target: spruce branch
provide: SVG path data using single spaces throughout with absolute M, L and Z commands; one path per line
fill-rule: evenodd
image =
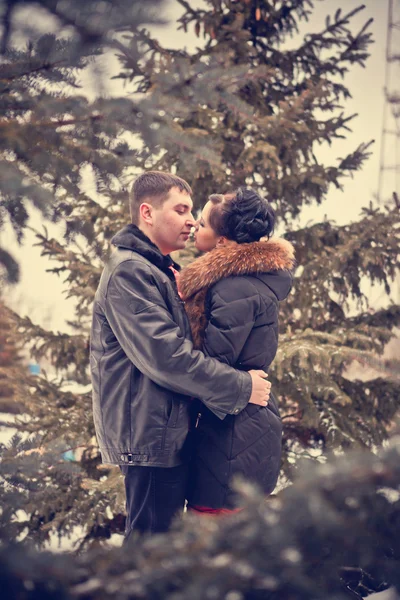
M 295 232 L 295 219 L 310 203 L 322 204 L 331 186 L 343 189 L 347 177 L 363 167 L 371 149 L 366 143 L 336 162 L 324 164 L 319 155 L 319 146 L 349 136 L 353 117 L 345 107 L 352 90 L 348 83 L 348 69 L 364 65 L 371 39 L 366 26 L 353 33 L 352 17 L 338 12 L 322 31 L 306 39 L 294 50 L 284 51 L 277 45 L 298 29 L 313 3 L 299 0 L 290 3 L 209 0 L 200 11 L 181 1 L 185 13 L 179 21 L 184 30 L 191 23 L 205 44 L 194 51 L 166 49 L 150 32 L 149 23 L 138 16 L 120 22 L 110 20 L 98 45 L 83 45 L 80 33 L 73 30 L 68 41 L 55 34 L 44 36 L 21 51 L 10 47 L 0 68 L 0 80 L 3 121 L 0 170 L 1 222 L 12 222 L 22 242 L 32 201 L 47 219 L 62 218 L 66 228 L 60 239 L 39 232 L 38 242 L 44 255 L 53 260 L 50 271 L 65 278 L 66 293 L 77 302 L 72 336 L 44 330 L 25 320 L 21 328 L 26 348 L 34 345 L 36 356 L 51 360 L 49 374 L 32 379 L 22 366 L 3 366 L 0 382 L 25 411 L 25 419 L 20 412 L 14 426 L 22 435 L 37 434 L 37 447 L 44 449 L 46 470 L 40 470 L 40 454 L 16 443 L 14 468 L 10 453 L 9 476 L 24 472 L 27 457 L 36 455 L 39 467 L 32 464 L 22 479 L 23 485 L 38 474 L 49 478 L 49 492 L 38 485 L 39 508 L 26 487 L 14 503 L 12 490 L 0 498 L 9 508 L 3 528 L 14 539 L 27 528 L 30 540 L 41 542 L 55 532 L 65 537 L 78 522 L 88 523 L 79 540 L 85 545 L 98 544 L 123 527 L 122 505 L 116 500 L 122 484 L 118 471 L 101 465 L 91 420 L 90 393 L 86 377 L 88 320 L 103 261 L 110 255 L 110 238 L 128 221 L 128 186 L 133 177 L 152 167 L 181 175 L 191 183 L 196 210 L 211 193 L 249 184 L 270 200 L 287 229 L 286 237 L 294 242 L 299 265 L 292 294 L 281 308 L 281 352 L 270 374 L 284 420 L 284 473 L 290 482 L 300 457 L 324 461 L 329 450 L 341 452 L 353 445 L 376 449 L 393 429 L 399 402 L 398 363 L 386 362 L 384 350 L 398 322 L 398 307 L 372 313 L 363 282 L 377 282 L 387 293 L 398 272 L 398 210 L 393 202 L 386 211 L 367 205 L 358 222 L 339 227 L 328 219 Z M 83 70 L 106 49 L 117 53 L 129 97 L 88 99 L 71 93 Z M 344 569 L 338 589 L 325 588 L 333 579 L 332 562 L 321 560 L 321 541 L 310 586 L 303 592 L 304 600 L 315 594 L 315 573 L 321 573 L 321 598 L 339 597 L 355 572 Z M 69 17 L 90 28 L 87 16 L 95 4 L 71 1 Z M 86 581 L 73 579 L 73 594 L 84 596 L 86 589 L 106 590 L 92 570 Z M 297 583 L 278 587 L 275 596 L 302 598 Z M 74 449 L 73 474 L 63 471 L 64 450 Z M 89 172 L 96 196 L 82 191 L 82 175 Z M 240 555 L 235 555 L 234 568 L 223 573 L 225 582 L 237 577 Z M 259 595 L 267 570 L 261 565 L 262 577 L 245 595 Z M 156 579 L 150 570 L 147 584 L 134 592 L 143 597 Z M 274 554 L 279 563 L 273 577 L 282 574 L 281 544 Z M 356 381 L 354 374 L 369 368 L 370 381 Z M 165 594 L 152 587 L 149 593 L 167 596 L 179 592 L 169 587 Z M 19 507 L 26 512 L 17 524 L 13 510 Z M 262 532 L 268 543 L 280 528 Z M 66 504 L 61 506 L 56 490 L 65 490 Z M 198 572 L 198 548 L 195 543 L 196 561 L 191 586 Z M 180 254 L 184 262 L 195 256 L 189 250 Z M 221 598 L 233 590 L 221 587 Z M 134 12 L 140 5 L 127 1 Z M 350 303 L 355 316 L 347 316 Z M 56 365 L 59 376 L 50 375 Z
M 396 526 L 399 516 L 399 442 L 395 437 L 387 448 L 376 455 L 360 452 L 332 458 L 325 464 L 318 465 L 307 459 L 296 472 L 294 484 L 267 503 L 256 489 L 244 482 L 238 482 L 237 489 L 246 505 L 245 510 L 228 518 L 211 520 L 189 515 L 170 532 L 155 538 L 135 539 L 134 552 L 127 552 L 127 548 L 99 548 L 82 554 L 38 552 L 31 548 L 3 545 L 0 551 L 0 560 L 10 586 L 28 600 L 35 599 L 39 588 L 43 600 L 59 597 L 101 600 L 121 600 L 134 594 L 143 598 L 155 596 L 171 600 L 175 597 L 202 597 L 210 589 L 219 597 L 226 597 L 233 589 L 245 599 L 268 596 L 272 600 L 289 597 L 304 600 L 314 597 L 319 600 L 345 599 L 365 596 L 362 590 L 377 591 L 391 586 L 400 592 L 398 565 L 400 551 Z

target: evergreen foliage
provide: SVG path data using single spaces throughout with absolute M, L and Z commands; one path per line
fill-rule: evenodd
M 318 146 L 348 135 L 351 118 L 343 106 L 351 94 L 345 83 L 348 72 L 365 64 L 372 40 L 367 24 L 354 33 L 351 18 L 362 9 L 332 15 L 320 32 L 305 37 L 295 49 L 284 50 L 284 42 L 299 31 L 313 8 L 312 1 L 207 0 L 202 9 L 192 8 L 190 1 L 178 0 L 182 7 L 181 28 L 198 36 L 202 46 L 194 51 L 165 49 L 142 24 L 155 22 L 141 3 L 140 2 L 87 2 L 82 13 L 75 13 L 79 2 L 36 2 L 52 13 L 59 5 L 72 12 L 56 14 L 59 25 L 72 27 L 72 37 L 49 33 L 16 50 L 9 42 L 12 29 L 5 27 L 6 60 L 0 67 L 4 132 L 0 170 L 1 215 L 8 216 L 20 237 L 27 223 L 27 202 L 33 202 L 48 218 L 62 218 L 66 225 L 65 239 L 52 239 L 45 230 L 37 234 L 42 253 L 54 261 L 53 273 L 65 278 L 68 296 L 77 301 L 72 335 L 45 331 L 26 318 L 14 316 L 18 334 L 37 359 L 47 357 L 57 369 L 57 377 L 43 375 L 20 390 L 26 416 L 16 427 L 35 436 L 30 442 L 16 437 L 6 452 L 0 472 L 9 483 L 1 498 L 10 507 L 2 516 L 4 531 L 12 526 L 11 537 L 22 534 L 43 544 L 53 529 L 66 536 L 75 525 L 86 524 L 85 543 L 101 540 L 124 528 L 119 469 L 99 465 L 91 416 L 87 344 L 91 304 L 112 235 L 128 221 L 127 184 L 134 174 L 150 168 L 176 172 L 192 184 L 196 206 L 201 206 L 212 191 L 226 192 L 239 185 L 250 185 L 269 198 L 286 227 L 286 237 L 295 244 L 298 266 L 293 292 L 282 310 L 280 351 L 270 375 L 285 421 L 285 476 L 293 477 L 297 458 L 357 447 L 372 449 L 386 438 L 399 406 L 399 379 L 390 364 L 383 377 L 363 383 L 346 378 L 346 368 L 354 359 L 364 364 L 377 361 L 400 319 L 398 305 L 375 312 L 362 290 L 362 281 L 381 283 L 387 292 L 399 267 L 399 208 L 392 202 L 381 208 L 366 206 L 359 221 L 342 227 L 329 220 L 299 229 L 296 219 L 306 205 L 323 203 L 331 186 L 342 188 L 345 179 L 363 166 L 371 149 L 369 140 L 330 166 L 318 160 Z M 88 99 L 75 93 L 80 71 L 103 52 L 117 52 L 126 89 L 125 97 Z M 82 168 L 90 165 L 99 196 L 92 197 L 82 189 Z M 10 256 L 4 248 L 0 257 L 7 266 L 10 280 L 18 277 Z M 122 12 L 95 19 L 92 12 L 101 7 Z M 63 453 L 70 448 L 80 449 L 71 463 L 63 461 Z M 4 2 L 12 25 L 12 10 L 23 2 Z M 88 24 L 104 23 L 94 34 Z M 18 486 L 12 481 L 18 464 Z
M 18 414 L 22 408 L 16 400 L 16 388 L 20 380 L 24 378 L 25 370 L 22 364 L 21 350 L 17 345 L 15 339 L 15 334 L 12 320 L 10 317 L 9 311 L 0 297 L 0 413 L 5 413 Z
M 160 23 L 155 11 L 163 0 L 156 0 L 147 8 L 138 0 L 120 0 L 102 3 L 97 0 L 58 2 L 47 0 L 36 3 L 19 0 L 3 0 L 0 4 L 2 19 L 2 41 L 3 55 L 0 67 L 0 108 L 2 116 L 0 123 L 0 232 L 7 220 L 11 223 L 20 242 L 28 220 L 28 207 L 30 203 L 42 212 L 44 217 L 54 219 L 68 216 L 73 203 L 90 204 L 90 200 L 81 190 L 81 170 L 84 165 L 90 165 L 95 173 L 98 187 L 110 184 L 130 162 L 133 151 L 118 139 L 123 130 L 120 124 L 121 116 L 129 120 L 133 104 L 127 100 L 109 101 L 103 99 L 93 102 L 78 93 L 82 74 L 86 67 L 115 43 L 127 27 L 130 31 L 146 23 Z M 18 265 L 6 248 L 0 248 L 0 265 L 4 265 L 8 280 L 14 282 L 19 279 Z M 28 21 L 27 31 L 21 30 L 16 20 L 20 10 Z M 43 19 L 49 27 L 50 33 L 39 35 Z M 86 235 L 90 236 L 90 225 L 82 223 L 81 227 Z M 13 32 L 17 42 L 12 44 Z M 67 235 L 73 232 L 67 227 Z
M 77 556 L 32 551 L 16 546 L 0 550 L 0 580 L 5 597 L 26 600 L 80 599 L 85 600 L 120 600 L 137 599 L 170 600 L 224 598 L 231 600 L 340 600 L 363 597 L 391 586 L 400 594 L 400 546 L 398 533 L 400 474 L 400 443 L 397 437 L 389 447 L 378 456 L 366 453 L 341 457 L 324 465 L 309 464 L 300 469 L 294 484 L 275 497 L 266 501 L 255 489 L 245 484 L 240 487 L 248 508 L 232 516 L 219 518 L 188 515 L 167 534 L 132 540 L 131 544 L 121 548 L 101 549 Z

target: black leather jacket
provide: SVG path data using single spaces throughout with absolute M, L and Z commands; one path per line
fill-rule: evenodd
M 91 336 L 91 352 L 90 359 L 93 387 L 93 409 L 95 427 L 103 463 L 171 467 L 179 464 L 190 458 L 185 450 L 189 429 L 191 406 L 190 396 L 197 398 L 220 414 L 238 414 L 247 404 L 251 394 L 251 379 L 248 373 L 235 370 L 193 348 L 189 326 L 183 304 L 178 295 L 173 273 L 169 267 L 177 266 L 169 256 L 163 256 L 155 245 L 134 225 L 128 225 L 113 238 L 116 248 L 104 270 L 95 296 Z

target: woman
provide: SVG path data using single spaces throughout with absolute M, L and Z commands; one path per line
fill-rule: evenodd
M 291 270 L 294 264 L 294 253 L 292 245 L 284 239 L 270 239 L 274 226 L 274 213 L 268 203 L 250 188 L 241 188 L 234 194 L 212 195 L 203 210 L 195 235 L 195 244 L 199 250 L 207 253 L 188 266 L 180 276 L 180 290 L 191 325 L 195 347 L 200 348 L 207 354 L 240 370 L 261 369 L 267 371 L 275 356 L 278 344 L 278 305 L 289 293 L 292 281 Z M 258 484 L 266 494 L 271 494 L 276 484 L 280 467 L 282 426 L 276 402 L 272 394 L 267 407 L 249 404 L 238 416 L 215 414 L 201 404 L 196 425 L 195 446 L 188 495 L 188 508 L 202 512 L 219 513 L 230 512 L 238 503 L 231 486 L 232 477 L 241 475 Z

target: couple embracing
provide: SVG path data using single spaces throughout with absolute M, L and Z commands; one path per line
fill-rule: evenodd
M 286 240 L 270 238 L 274 227 L 274 214 L 269 204 L 252 189 L 240 188 L 231 194 L 213 194 L 206 203 L 198 223 L 193 217 L 192 191 L 188 183 L 175 175 L 148 171 L 134 181 L 130 201 L 131 222 L 112 239 L 115 249 L 104 269 L 95 298 L 91 336 L 91 362 L 94 422 L 103 462 L 119 465 L 124 476 L 127 508 L 126 540 L 133 531 L 152 533 L 166 531 L 187 500 L 189 509 L 202 513 L 226 513 L 237 509 L 237 500 L 231 486 L 233 476 L 240 475 L 258 484 L 267 495 L 274 489 L 279 473 L 282 427 L 277 405 L 266 378 L 268 369 L 276 354 L 278 341 L 278 306 L 291 289 L 294 249 Z M 184 248 L 194 226 L 196 248 L 205 253 L 181 272 L 169 253 Z

